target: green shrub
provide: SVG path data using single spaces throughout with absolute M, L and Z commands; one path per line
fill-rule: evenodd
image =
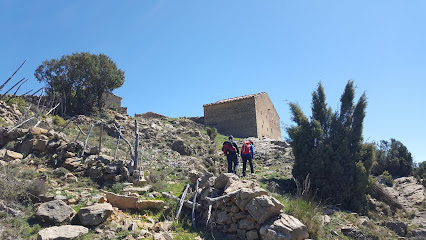
M 32 181 L 31 182 L 27 187 L 27 192 L 33 195 L 34 196 L 41 196 L 45 194 L 47 192 L 48 188 L 48 187 L 44 181 L 37 179 L 36 179 Z
M 63 126 L 67 123 L 66 122 L 62 117 L 56 115 L 52 117 L 53 123 L 57 126 Z
M 386 185 L 390 187 L 394 186 L 393 185 L 393 178 L 391 174 L 387 171 L 384 171 L 382 175 L 382 178 L 385 184 Z
M 52 173 L 54 177 L 59 178 L 63 177 L 64 176 L 68 173 L 69 173 L 69 170 L 63 167 L 59 167 L 59 168 L 54 169 L 53 173 Z
M 210 138 L 211 140 L 215 140 L 215 139 L 217 135 L 217 129 L 215 128 L 206 127 L 207 134 Z
M 27 109 L 28 104 L 23 98 L 18 96 L 19 97 L 10 98 L 12 97 L 5 97 L 4 100 L 8 105 L 16 104 L 17 107 L 16 107 L 21 113 L 25 112 L 26 107 Z

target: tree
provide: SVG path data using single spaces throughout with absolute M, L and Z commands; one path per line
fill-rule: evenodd
M 320 198 L 330 201 L 352 210 L 361 212 L 365 210 L 368 181 L 374 157 L 374 144 L 363 144 L 362 132 L 367 102 L 365 92 L 354 106 L 353 102 L 354 96 L 354 88 L 352 80 L 348 82 L 340 99 L 341 103 L 340 112 L 332 112 L 331 108 L 327 106 L 323 85 L 319 83 L 316 90 L 312 94 L 312 116 L 310 120 L 304 114 L 298 104 L 290 103 L 292 119 L 297 125 L 287 128 L 295 158 L 292 174 L 296 180 L 302 181 L 309 175 L 312 188 Z
M 63 100 L 63 115 L 67 111 L 71 114 L 89 114 L 94 112 L 94 110 L 101 110 L 104 104 L 102 97 L 104 92 L 110 92 L 115 89 L 122 86 L 125 80 L 123 71 L 117 68 L 116 64 L 107 56 L 103 54 L 97 55 L 84 52 L 63 56 L 59 59 L 53 59 L 44 61 L 35 71 L 35 76 L 39 82 L 45 82 L 47 85 L 46 92 L 51 95 L 58 96 Z
M 408 176 L 412 173 L 413 167 L 413 161 L 411 153 L 408 150 L 401 142 L 394 139 L 390 139 L 390 141 L 383 140 L 376 144 L 377 151 L 376 158 L 376 162 L 371 172 L 375 175 L 379 175 L 386 171 L 387 171 L 394 177 L 398 176 L 399 177 Z
M 424 184 L 422 185 L 426 187 L 426 161 L 422 161 L 414 170 L 414 175 L 419 183 Z

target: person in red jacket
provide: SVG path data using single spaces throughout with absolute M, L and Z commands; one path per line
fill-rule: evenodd
M 251 173 L 253 174 L 254 173 L 253 162 L 254 153 L 253 148 L 253 142 L 251 141 L 244 141 L 242 146 L 241 149 L 241 156 L 243 163 L 243 168 L 242 173 L 244 177 L 246 174 L 246 169 L 247 161 L 249 161 Z

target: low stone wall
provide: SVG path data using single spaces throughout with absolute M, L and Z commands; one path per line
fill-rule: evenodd
M 284 207 L 278 200 L 271 196 L 255 182 L 248 180 L 240 180 L 235 174 L 229 173 L 225 173 L 217 177 L 210 175 L 203 175 L 195 171 L 190 171 L 190 180 L 194 185 L 199 179 L 199 188 L 197 191 L 198 198 L 197 202 L 200 206 L 201 219 L 197 219 L 199 223 L 206 223 L 210 224 L 218 231 L 228 234 L 235 235 L 236 238 L 245 240 L 266 239 L 270 240 L 281 239 L 304 239 L 309 237 L 306 226 L 297 219 L 281 212 Z

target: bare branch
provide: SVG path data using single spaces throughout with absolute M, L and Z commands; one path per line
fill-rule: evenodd
M 26 61 L 25 59 L 24 61 L 12 75 L 13 76 L 9 77 L 10 78 L 6 80 L 0 87 L 0 92 L 4 87 L 13 77 L 20 69 L 25 63 Z

